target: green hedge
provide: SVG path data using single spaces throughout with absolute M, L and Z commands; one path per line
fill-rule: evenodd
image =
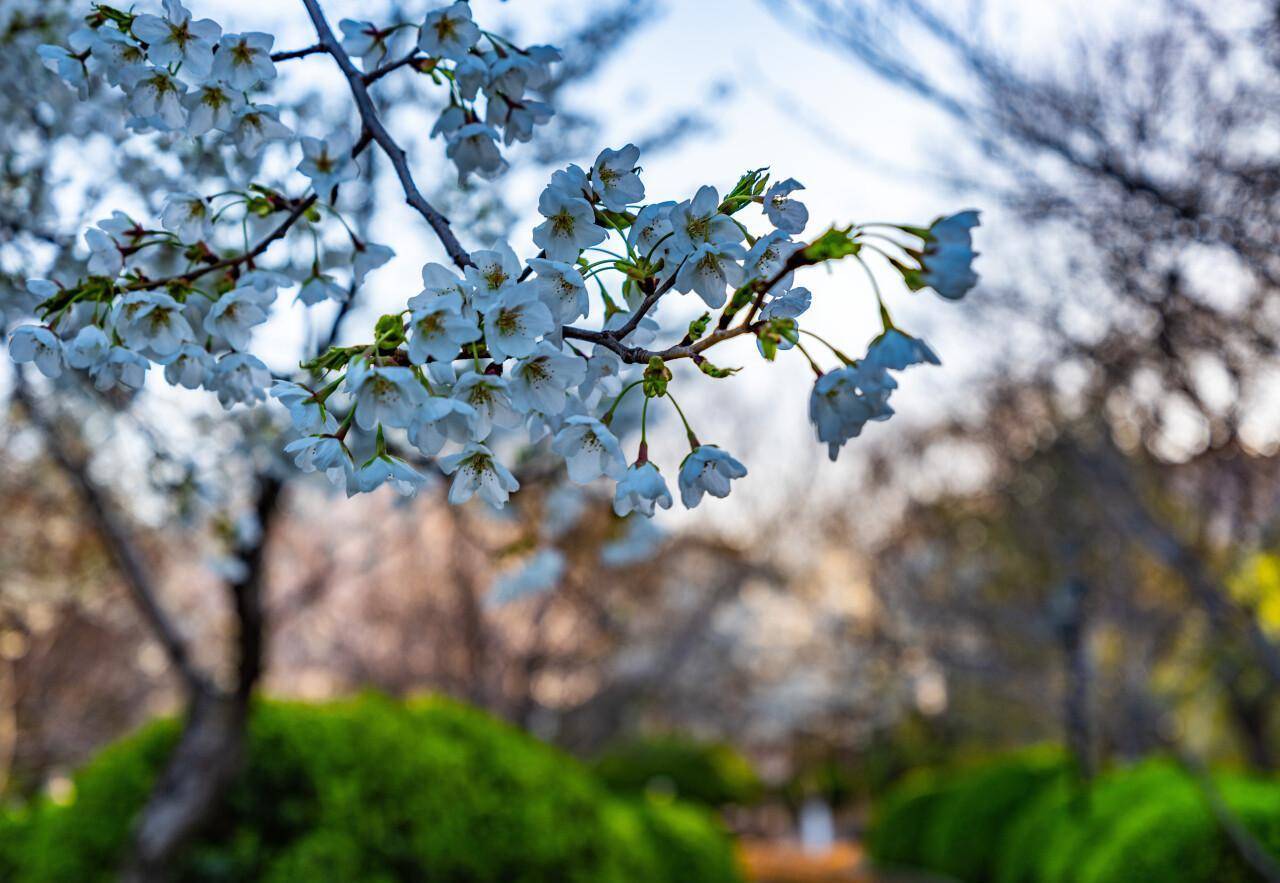
M 474 710 L 438 698 L 405 705 L 371 696 L 324 705 L 268 702 L 258 705 L 251 720 L 248 764 L 229 795 L 226 811 L 186 852 L 173 878 L 194 883 L 221 881 L 432 881 L 537 883 L 559 881 L 731 883 L 738 880 L 729 839 L 707 813 L 685 806 L 613 797 L 575 760 Z M 176 725 L 165 720 L 105 750 L 75 777 L 75 800 L 65 807 L 45 802 L 23 815 L 11 813 L 0 826 L 0 834 L 18 833 L 19 848 L 0 848 L 0 878 L 27 881 L 111 881 L 133 818 L 176 736 Z
M 1010 819 L 1036 799 L 1043 790 L 1064 777 L 1066 766 L 1061 754 L 1053 749 L 1037 749 L 944 775 L 917 776 L 890 792 L 877 814 L 870 843 L 872 854 L 881 863 L 927 868 L 961 880 L 989 880 L 996 874 L 1003 831 Z
M 612 789 L 623 794 L 641 794 L 648 791 L 668 789 L 678 799 L 713 807 L 751 803 L 759 799 L 762 789 L 761 782 L 749 761 L 731 746 L 722 743 L 702 742 L 677 736 L 665 736 L 623 743 L 608 750 L 594 762 L 595 773 Z
M 879 809 L 870 841 L 873 858 L 884 864 L 915 866 L 973 883 L 1138 883 L 1244 883 L 1257 880 L 1221 827 L 1200 785 L 1175 764 L 1159 759 L 1106 773 L 1085 790 L 1069 776 L 1063 760 L 1046 751 L 1012 756 L 974 769 L 917 777 L 890 793 Z M 1278 857 L 1280 853 L 1280 781 L 1221 776 L 1213 784 L 1231 813 Z

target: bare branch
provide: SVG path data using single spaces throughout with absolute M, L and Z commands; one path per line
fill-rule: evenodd
M 314 44 L 307 47 L 295 50 L 278 52 L 271 55 L 272 62 L 278 62 L 301 58 L 311 55 L 326 52 L 325 48 L 319 44 Z

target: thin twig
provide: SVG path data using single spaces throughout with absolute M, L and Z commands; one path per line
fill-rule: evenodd
M 428 56 L 415 49 L 407 55 L 395 61 L 383 65 L 370 72 L 364 73 L 363 78 L 366 85 L 371 85 L 396 70 L 413 63 Z
M 326 52 L 325 48 L 319 44 L 315 44 L 304 48 L 295 50 L 277 52 L 272 54 L 271 58 L 273 62 L 278 62 L 305 57 L 311 55 Z

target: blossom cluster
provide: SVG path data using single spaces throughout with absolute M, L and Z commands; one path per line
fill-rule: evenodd
M 38 50 L 45 65 L 86 96 L 95 77 L 121 89 L 128 98 L 131 130 L 202 136 L 216 132 L 233 142 L 245 157 L 255 157 L 266 142 L 290 139 L 293 133 L 281 120 L 276 107 L 258 99 L 277 77 L 277 62 L 300 55 L 295 52 L 273 53 L 274 36 L 261 32 L 227 33 L 212 19 L 195 19 L 180 0 L 163 0 L 163 14 L 126 12 L 97 4 L 86 25 L 69 34 L 67 46 L 43 45 Z M 535 127 L 551 120 L 552 108 L 526 95 L 550 81 L 552 66 L 561 55 L 551 46 L 519 47 L 482 29 L 473 21 L 469 4 L 461 1 L 429 13 L 420 24 L 402 23 L 381 27 L 367 21 L 341 20 L 342 48 L 359 61 L 369 82 L 407 66 L 448 87 L 449 102 L 430 133 L 446 138 L 447 151 L 463 181 L 473 172 L 492 179 L 508 167 L 497 144 L 530 141 Z M 315 139 L 302 139 L 314 168 L 321 169 L 330 158 L 336 161 L 340 151 Z M 332 184 L 345 179 L 335 172 Z
M 723 194 L 709 183 L 681 200 L 649 201 L 635 145 L 603 150 L 587 168 L 574 164 L 555 172 L 539 197 L 528 257 L 503 240 L 468 252 L 426 211 L 454 263 L 425 263 L 421 288 L 400 311 L 380 316 L 367 343 L 329 348 L 293 378 L 274 376 L 252 351 L 255 329 L 267 320 L 281 291 L 297 287 L 299 302 L 345 301 L 393 252 L 351 234 L 348 286 L 322 270 L 318 256 L 306 277 L 258 266 L 272 242 L 336 216 L 338 189 L 356 175 L 356 155 L 369 143 L 342 132 L 296 141 L 309 190 L 295 198 L 260 184 L 215 194 L 171 194 L 155 228 L 118 212 L 86 232 L 87 273 L 71 286 L 37 278 L 27 283 L 39 322 L 22 325 L 10 335 L 10 355 L 55 378 L 67 368 L 85 372 L 98 389 L 141 390 L 153 364 L 170 384 L 213 391 L 225 408 L 275 400 L 288 411 L 296 437 L 283 448 L 303 472 L 323 472 L 353 495 L 387 484 L 408 495 L 425 483 L 424 463 L 452 478 L 449 499 L 503 505 L 520 484 L 501 456 L 511 438 L 545 446 L 564 461 L 570 482 L 612 482 L 615 512 L 649 515 L 675 501 L 666 477 L 647 452 L 649 411 L 669 402 L 690 445 L 675 477 L 683 506 L 726 495 L 747 468 L 721 447 L 701 442 L 676 398 L 670 363 L 687 358 L 706 377 L 720 382 L 737 372 L 711 364 L 706 352 L 735 337 L 753 337 L 764 361 L 791 350 L 803 355 L 817 376 L 810 398 L 810 421 L 832 457 L 869 422 L 889 418 L 895 371 L 939 360 L 927 344 L 896 327 L 871 275 L 884 330 L 856 360 L 801 324 L 814 296 L 795 279 L 806 268 L 845 258 L 883 260 L 907 286 L 958 300 L 974 286 L 971 211 L 939 219 L 928 227 L 888 224 L 838 226 L 806 241 L 809 216 L 794 178 L 774 182 L 764 168 L 746 173 Z M 254 151 L 267 139 L 295 140 L 257 95 L 276 77 L 276 59 L 304 57 L 310 50 L 273 55 L 269 34 L 226 35 L 209 20 L 195 20 L 177 0 L 165 0 L 163 15 L 123 13 L 100 6 L 66 49 L 41 49 L 46 61 L 75 86 L 98 74 L 127 91 L 133 128 L 200 135 L 216 128 Z M 348 70 L 356 57 L 364 69 L 354 95 L 397 67 L 410 67 L 448 82 L 451 101 L 437 123 L 461 176 L 502 172 L 496 141 L 525 140 L 550 111 L 524 94 L 545 82 L 558 55 L 550 46 L 521 50 L 476 26 L 464 1 L 431 12 L 419 26 L 343 21 L 340 46 L 310 2 L 322 47 Z M 684 298 L 702 314 L 675 339 L 659 347 L 658 304 L 669 296 Z M 236 219 L 270 227 L 256 244 L 232 251 L 219 248 L 219 229 Z M 634 457 L 626 453 L 614 417 L 631 394 L 640 399 L 640 438 Z M 828 350 L 839 366 L 825 371 L 805 343 Z M 158 256 L 186 263 L 184 271 L 156 274 Z M 416 26 L 416 44 L 403 56 L 399 45 Z M 483 123 L 475 102 L 485 98 Z

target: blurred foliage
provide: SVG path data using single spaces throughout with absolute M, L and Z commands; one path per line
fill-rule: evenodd
M 671 881 L 730 883 L 738 879 L 729 840 L 706 812 L 680 804 L 612 797 L 578 762 L 467 706 L 436 698 L 402 704 L 372 695 L 323 705 L 263 701 L 256 707 L 250 725 L 248 760 L 216 822 L 189 847 L 174 877 L 187 881 L 386 881 L 429 878 L 433 881 Z M 133 819 L 178 732 L 176 721 L 164 719 L 105 749 L 75 777 L 74 797 L 60 805 L 49 799 L 0 819 L 0 880 L 89 882 L 112 880 Z
M 675 734 L 620 743 L 607 751 L 594 762 L 595 773 L 612 789 L 622 794 L 659 793 L 666 792 L 678 799 L 713 807 L 750 804 L 757 801 L 762 793 L 761 782 L 750 762 L 732 746 L 722 743 L 700 741 Z
M 876 816 L 870 846 L 873 856 L 881 863 L 925 867 L 964 880 L 985 880 L 993 878 L 998 862 L 1003 826 L 1050 784 L 1063 778 L 1068 765 L 1059 750 L 1046 747 L 1028 750 L 1003 758 L 944 774 L 928 771 L 914 775 L 887 795 Z
M 1272 636 L 1280 636 L 1280 554 L 1270 551 L 1250 555 L 1231 575 L 1228 585 L 1234 600 L 1251 606 L 1263 628 Z
M 1242 883 L 1259 879 L 1227 834 L 1204 786 L 1176 764 L 1160 758 L 1112 770 L 1087 787 L 1071 774 L 1061 753 L 1038 748 L 958 771 L 922 771 L 892 791 L 878 809 L 869 848 L 878 864 L 921 867 L 962 880 L 1002 883 L 1129 883 L 1149 880 L 1164 883 Z M 1280 782 L 1223 774 L 1210 783 L 1228 813 L 1273 854 L 1280 856 Z

